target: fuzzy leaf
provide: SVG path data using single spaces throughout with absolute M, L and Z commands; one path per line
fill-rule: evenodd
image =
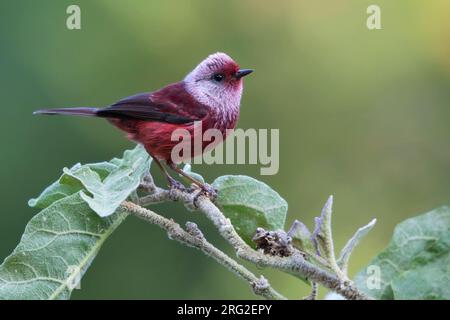
M 315 218 L 315 228 L 313 232 L 312 238 L 318 250 L 326 257 L 329 262 L 335 261 L 333 240 L 332 237 L 331 224 L 332 214 L 333 198 L 334 197 L 330 196 L 324 206 L 321 212 L 320 216 Z
M 276 192 L 264 183 L 250 177 L 238 175 L 236 176 L 229 175 L 217 178 L 212 185 L 218 189 L 218 196 L 217 203 L 223 209 L 223 213 L 229 218 L 239 234 L 246 242 L 254 246 L 254 244 L 251 240 L 258 226 L 268 230 L 279 230 L 284 228 L 288 206 L 285 200 Z
M 134 191 L 137 186 L 136 181 L 149 168 L 150 160 L 141 146 L 137 146 L 135 149 L 125 152 L 122 159 L 115 158 L 109 162 L 105 162 L 83 165 L 78 164 L 69 169 L 64 170 L 64 174 L 54 183 L 43 191 L 40 196 L 29 201 L 30 206 L 44 209 L 30 220 L 19 244 L 11 255 L 5 259 L 4 263 L 0 267 L 0 299 L 67 299 L 76 283 L 87 269 L 105 240 L 126 217 L 126 213 L 119 208 L 114 214 L 106 218 L 99 217 L 82 198 L 88 192 L 101 190 L 107 186 L 112 190 L 119 189 Z
M 345 274 L 342 271 L 339 267 L 336 260 L 334 249 L 334 243 L 332 235 L 332 216 L 333 196 L 330 196 L 325 204 L 323 208 L 320 216 L 315 218 L 315 228 L 313 232 L 312 239 L 316 249 L 316 253 L 324 257 L 328 264 L 331 269 L 336 275 L 342 278 L 346 278 Z
M 376 222 L 376 219 L 374 219 L 366 225 L 358 229 L 352 237 L 352 238 L 348 240 L 348 241 L 344 247 L 341 251 L 340 256 L 337 262 L 339 266 L 344 273 L 347 273 L 348 264 L 351 254 L 354 249 L 365 235 L 370 232 L 370 231 L 374 226 Z
M 150 158 L 142 146 L 138 146 L 133 150 L 129 150 L 124 153 L 124 159 L 120 162 L 115 160 L 116 166 L 103 181 L 98 173 L 88 166 L 84 166 L 75 170 L 64 169 L 65 174 L 79 181 L 89 193 L 81 192 L 81 196 L 97 214 L 102 217 L 105 217 L 113 214 L 123 201 L 127 199 L 130 194 L 139 186 L 143 176 L 150 169 Z
M 51 204 L 30 220 L 19 244 L 10 256 L 0 266 L 0 299 L 68 299 L 72 291 L 95 257 L 101 246 L 118 225 L 125 219 L 126 213 L 120 211 L 107 218 L 101 218 L 93 212 L 77 192 Z
M 308 252 L 314 255 L 316 253 L 314 245 L 311 238 L 311 233 L 307 227 L 301 221 L 295 220 L 291 228 L 287 234 L 292 237 L 292 242 L 295 247 L 305 252 Z
M 395 228 L 393 236 L 388 246 L 370 262 L 368 266 L 356 276 L 355 281 L 360 289 L 376 299 L 450 299 L 450 207 L 441 207 L 425 214 L 403 221 Z
M 36 207 L 42 209 L 46 208 L 54 202 L 65 197 L 73 194 L 84 188 L 81 182 L 70 175 L 64 173 L 59 179 L 44 190 L 38 197 L 34 199 L 30 199 L 28 203 L 30 207 Z M 118 167 L 112 163 L 106 162 L 87 164 L 83 166 L 79 163 L 70 168 L 70 172 L 76 172 L 84 167 L 88 167 L 95 172 L 103 179 L 113 170 Z

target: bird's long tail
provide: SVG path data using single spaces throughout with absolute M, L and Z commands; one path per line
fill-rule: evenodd
M 99 109 L 98 108 L 86 107 L 79 107 L 75 108 L 66 108 L 46 109 L 38 110 L 32 113 L 34 114 L 55 115 L 67 115 L 88 116 L 97 116 L 97 114 Z

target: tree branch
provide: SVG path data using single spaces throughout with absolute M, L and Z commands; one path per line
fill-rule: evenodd
M 238 234 L 231 223 L 215 205 L 206 197 L 195 192 L 190 193 L 175 189 L 171 190 L 164 190 L 155 186 L 154 193 L 148 196 L 140 198 L 140 204 L 144 206 L 158 202 L 168 201 L 170 200 L 183 202 L 188 209 L 196 208 L 204 214 L 214 225 L 218 230 L 221 236 L 233 247 L 236 252 L 237 256 L 253 263 L 259 266 L 266 266 L 275 268 L 310 280 L 319 283 L 325 287 L 340 294 L 346 298 L 352 300 L 367 300 L 371 298 L 357 289 L 355 285 L 347 279 L 342 278 L 326 270 L 323 270 L 306 260 L 301 252 L 296 249 L 291 256 L 285 257 L 279 257 L 266 255 L 251 248 Z
M 168 234 L 170 239 L 176 240 L 181 243 L 201 250 L 202 252 L 211 257 L 234 273 L 239 277 L 249 282 L 255 294 L 262 296 L 268 299 L 285 300 L 286 298 L 273 289 L 265 278 L 262 276 L 258 278 L 246 268 L 238 263 L 223 252 L 207 241 L 195 223 L 187 222 L 185 230 L 177 223 L 158 214 L 148 209 L 142 207 L 132 202 L 126 201 L 122 203 L 121 207 L 130 213 L 146 221 L 156 225 L 165 230 Z

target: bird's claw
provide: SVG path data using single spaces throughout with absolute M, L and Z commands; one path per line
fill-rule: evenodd
M 211 186 L 212 185 L 207 184 L 203 184 L 202 189 L 202 190 L 209 198 L 212 201 L 216 200 L 218 195 L 218 190 Z
M 208 198 L 213 202 L 217 199 L 218 193 L 217 189 L 216 189 L 210 185 L 205 183 L 200 187 L 200 191 L 197 192 L 193 199 L 194 206 L 197 207 L 197 202 L 200 196 L 204 196 Z

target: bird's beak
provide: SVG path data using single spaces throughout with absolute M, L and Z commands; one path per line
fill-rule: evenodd
M 240 69 L 240 70 L 236 72 L 235 77 L 237 79 L 239 79 L 253 72 L 253 70 L 251 69 Z

